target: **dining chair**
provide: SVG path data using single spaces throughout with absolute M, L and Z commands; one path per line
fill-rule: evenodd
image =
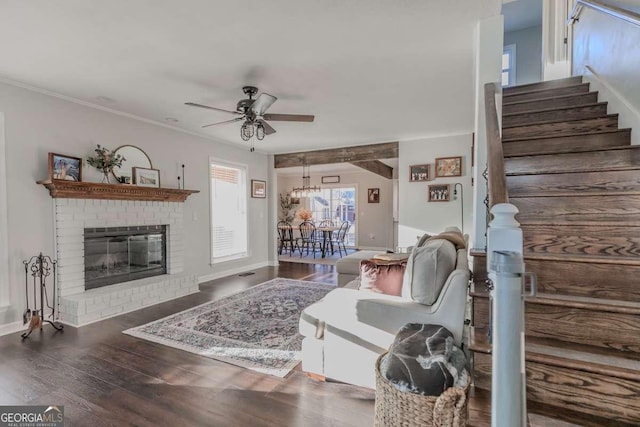
M 278 252 L 280 256 L 284 250 L 286 250 L 289 246 L 289 252 L 292 256 L 295 251 L 295 246 L 297 246 L 297 241 L 293 237 L 293 230 L 291 224 L 287 223 L 283 221 L 279 221 L 277 225 L 278 237 Z
M 344 221 L 337 232 L 334 239 L 332 239 L 331 244 L 336 244 L 338 248 L 340 257 L 342 257 L 342 250 L 344 250 L 345 255 L 347 255 L 346 244 L 346 237 L 351 224 L 346 221 Z
M 306 247 L 306 254 L 309 255 L 309 248 L 310 246 L 313 254 L 315 259 L 316 246 L 322 252 L 322 240 L 318 239 L 315 225 L 311 222 L 305 221 L 299 225 L 300 235 L 298 246 L 300 251 L 300 255 L 302 258 L 303 251 Z

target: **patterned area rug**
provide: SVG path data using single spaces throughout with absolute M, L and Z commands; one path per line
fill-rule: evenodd
M 334 285 L 281 278 L 277 278 L 216 301 L 209 302 L 153 322 L 123 331 L 123 333 L 261 372 L 283 377 L 301 361 L 301 345 L 302 337 L 298 332 L 298 322 L 302 310 L 320 299 L 336 286 Z

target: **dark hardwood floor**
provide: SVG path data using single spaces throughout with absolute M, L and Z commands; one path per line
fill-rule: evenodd
M 63 333 L 54 333 L 50 326 L 46 326 L 42 334 L 35 332 L 23 342 L 18 333 L 0 337 L 0 404 L 56 404 L 65 406 L 66 426 L 369 426 L 373 424 L 374 391 L 343 384 L 311 380 L 298 370 L 281 379 L 122 334 L 123 330 L 155 320 L 205 302 L 223 297 L 276 277 L 282 277 L 335 283 L 337 278 L 333 266 L 289 263 L 282 263 L 280 267 L 267 267 L 256 270 L 254 275 L 244 277 L 232 276 L 203 284 L 199 293 L 125 314 L 80 328 L 66 327 Z

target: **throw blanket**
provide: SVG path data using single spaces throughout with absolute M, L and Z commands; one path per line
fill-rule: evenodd
M 438 239 L 442 239 L 446 240 L 450 242 L 454 245 L 456 250 L 462 249 L 466 249 L 466 243 L 464 237 L 461 233 L 455 232 L 444 232 L 437 235 L 427 238 L 426 241 L 429 241 Z
M 382 359 L 380 365 L 380 373 L 400 390 L 431 396 L 441 395 L 448 387 L 466 385 L 468 378 L 466 370 L 466 358 L 464 354 L 454 343 L 453 336 L 450 331 L 439 325 L 407 324 L 398 333 L 389 351 Z

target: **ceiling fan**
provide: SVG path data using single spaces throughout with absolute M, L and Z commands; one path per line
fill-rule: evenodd
M 204 125 L 203 128 L 223 124 L 243 121 L 241 128 L 241 136 L 244 141 L 247 141 L 255 135 L 258 140 L 263 140 L 265 135 L 271 135 L 277 131 L 266 121 L 314 122 L 314 115 L 282 114 L 270 114 L 265 112 L 277 99 L 276 97 L 263 92 L 255 100 L 254 97 L 258 92 L 258 88 L 253 86 L 243 86 L 243 92 L 249 97 L 238 101 L 235 111 L 218 108 L 190 102 L 185 103 L 185 105 L 229 113 L 239 116 L 233 119 L 215 123 Z

